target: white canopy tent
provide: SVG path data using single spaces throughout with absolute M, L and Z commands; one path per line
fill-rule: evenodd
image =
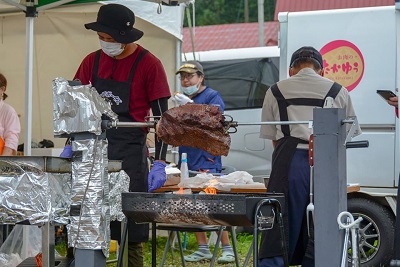
M 0 72 L 4 74 L 8 81 L 7 92 L 9 96 L 7 102 L 15 108 L 20 116 L 21 124 L 24 120 L 19 143 L 30 144 L 31 140 L 38 141 L 46 138 L 54 141 L 56 147 L 63 147 L 64 140 L 54 140 L 53 133 L 52 80 L 57 77 L 72 79 L 82 59 L 89 53 L 100 48 L 96 33 L 85 29 L 83 25 L 96 20 L 98 10 L 101 5 L 111 3 L 123 4 L 131 9 L 137 17 L 135 27 L 145 32 L 143 37 L 137 42 L 156 55 L 163 63 L 167 73 L 169 86 L 173 92 L 177 83 L 175 73 L 180 60 L 183 16 L 184 5 L 176 6 L 162 6 L 151 1 L 135 0 L 120 0 L 61 6 L 56 5 L 72 1 L 56 1 L 52 4 L 38 8 L 38 16 L 34 18 L 25 17 L 25 13 L 19 11 L 26 6 L 15 4 L 18 8 L 10 6 L 12 0 L 2 0 L 0 7 Z M 24 155 L 31 155 L 30 146 L 24 145 Z M 177 4 L 179 1 L 168 1 Z

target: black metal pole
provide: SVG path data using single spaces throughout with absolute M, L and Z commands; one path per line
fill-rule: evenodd
M 157 261 L 156 256 L 156 224 L 154 221 L 152 224 L 152 267 L 156 267 L 156 259 Z
M 118 258 L 117 267 L 122 267 L 123 261 L 123 257 L 125 248 L 127 233 L 128 225 L 128 221 L 125 217 L 124 222 L 124 224 L 122 236 Z

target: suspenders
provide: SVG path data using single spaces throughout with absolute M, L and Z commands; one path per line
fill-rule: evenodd
M 324 104 L 327 97 L 332 97 L 334 100 L 342 87 L 339 83 L 334 82 L 330 89 L 324 98 L 325 99 L 302 98 L 285 99 L 278 87 L 276 83 L 271 87 L 271 91 L 276 99 L 278 103 L 279 112 L 281 121 L 289 121 L 288 116 L 287 107 L 291 105 L 308 106 L 312 106 L 323 107 Z M 281 125 L 281 129 L 285 137 L 286 136 L 290 136 L 290 130 L 289 125 Z
M 145 49 L 141 51 L 134 63 L 132 67 L 127 81 L 130 83 L 132 83 L 133 77 L 135 73 L 137 66 L 142 59 L 148 51 L 148 50 Z M 95 84 L 97 80 L 98 70 L 101 52 L 101 49 L 100 49 L 96 51 L 95 62 L 94 62 L 92 78 L 92 84 Z

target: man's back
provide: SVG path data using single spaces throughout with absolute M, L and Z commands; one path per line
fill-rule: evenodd
M 319 75 L 312 68 L 302 68 L 299 72 L 288 79 L 278 82 L 277 86 L 284 99 L 286 100 L 288 119 L 290 121 L 303 121 L 312 120 L 313 116 L 313 109 L 319 106 L 314 105 L 304 105 L 312 99 L 323 101 L 332 87 L 334 83 L 330 80 Z M 262 121 L 278 121 L 282 120 L 277 99 L 274 94 L 271 88 L 267 92 L 263 106 Z M 333 105 L 334 108 L 345 108 L 348 116 L 355 116 L 352 106 L 351 100 L 346 89 L 342 87 L 334 98 Z M 261 132 L 260 136 L 267 139 L 278 140 L 284 136 L 280 126 L 261 126 Z M 290 135 L 304 140 L 308 140 L 310 134 L 310 130 L 306 124 L 290 125 Z

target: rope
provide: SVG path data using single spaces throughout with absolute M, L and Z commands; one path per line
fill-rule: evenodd
M 186 8 L 186 13 L 188 24 L 188 25 L 190 36 L 192 48 L 193 58 L 193 60 L 196 60 L 195 53 L 194 39 L 192 23 L 191 24 L 191 19 L 190 12 L 188 8 Z M 194 5 L 193 3 L 193 7 L 194 9 Z

